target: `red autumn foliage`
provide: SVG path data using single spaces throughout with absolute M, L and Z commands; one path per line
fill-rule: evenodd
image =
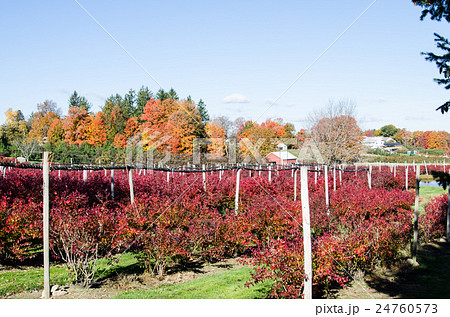
M 255 266 L 250 283 L 272 280 L 270 297 L 301 298 L 303 291 L 303 247 L 300 187 L 298 183 L 298 201 L 293 201 L 293 180 L 291 171 L 272 171 L 272 182 L 268 181 L 268 172 L 242 170 L 240 182 L 239 211 L 237 216 L 234 211 L 236 170 L 229 170 L 220 177 L 218 172 L 206 173 L 206 191 L 203 187 L 202 174 L 170 172 L 167 182 L 167 172 L 134 171 L 135 205 L 130 205 L 128 175 L 126 171 L 115 171 L 115 201 L 110 198 L 110 172 L 90 172 L 85 183 L 81 171 L 53 171 L 50 176 L 51 230 L 53 255 L 65 260 L 72 268 L 79 283 L 89 284 L 96 275 L 91 266 L 100 257 L 109 257 L 128 248 L 137 254 L 144 265 L 155 274 L 164 274 L 171 265 L 200 258 L 209 261 L 218 261 L 230 257 L 248 255 L 247 262 Z M 318 174 L 316 184 L 314 172 L 308 174 L 313 246 L 313 281 L 317 290 L 343 285 L 349 278 L 349 273 L 359 270 L 368 271 L 379 263 L 388 264 L 397 259 L 399 251 L 409 242 L 411 230 L 413 191 L 404 191 L 405 170 L 399 167 L 395 175 L 385 166 L 380 173 L 377 167 L 372 170 L 372 190 L 368 190 L 366 170 L 342 173 L 342 184 L 336 172 L 336 191 L 333 190 L 333 172 L 329 173 L 329 216 L 324 195 L 324 172 Z M 41 246 L 42 182 L 41 171 L 11 169 L 0 182 L 0 260 L 25 260 L 37 254 L 32 252 Z M 442 233 L 442 211 L 445 198 L 430 205 L 430 215 L 421 219 L 421 232 L 424 236 Z M 414 185 L 414 170 L 409 168 L 410 188 Z
M 446 232 L 447 215 L 448 203 L 448 194 L 444 194 L 433 199 L 428 204 L 425 208 L 425 213 L 419 217 L 419 230 L 420 228 L 419 237 L 425 242 L 429 242 L 435 239 L 445 236 Z

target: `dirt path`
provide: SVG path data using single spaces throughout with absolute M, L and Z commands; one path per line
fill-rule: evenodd
M 365 299 L 401 298 L 405 299 L 422 298 L 450 298 L 450 244 L 442 241 L 421 246 L 418 252 L 418 260 L 419 266 L 412 266 L 412 261 L 403 261 L 396 266 L 390 269 L 379 269 L 363 278 L 352 282 L 351 286 L 338 292 L 335 298 L 350 299 Z

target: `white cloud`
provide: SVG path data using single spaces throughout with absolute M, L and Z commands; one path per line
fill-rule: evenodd
M 234 94 L 228 96 L 223 99 L 223 102 L 228 103 L 250 103 L 250 101 L 247 97 L 243 95 L 238 93 L 234 93 Z
M 266 99 L 265 101 L 265 105 L 271 106 L 278 105 L 275 101 L 276 100 L 270 99 Z
M 380 103 L 384 103 L 388 100 L 386 98 L 382 97 L 377 97 L 376 99 L 375 97 L 375 102 Z
M 297 117 L 293 117 L 292 119 L 288 120 L 288 122 L 305 123 L 307 123 L 309 121 L 308 117 L 304 116 L 301 116 Z
M 72 92 L 65 88 L 61 87 L 57 89 L 58 93 L 64 94 L 69 96 L 70 95 L 74 92 L 72 90 Z
M 361 123 L 376 123 L 383 122 L 383 119 L 381 118 L 369 115 L 365 116 L 364 116 L 360 118 L 359 118 L 358 122 Z
M 102 94 L 96 91 L 91 91 L 85 94 L 89 101 L 89 99 L 97 99 L 95 100 L 103 102 L 108 98 Z
M 404 120 L 409 121 L 418 121 L 431 120 L 431 118 L 427 116 L 423 115 L 424 116 L 417 116 L 412 115 L 404 117 Z

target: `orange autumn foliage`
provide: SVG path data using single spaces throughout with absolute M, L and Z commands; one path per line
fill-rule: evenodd
M 159 100 L 152 99 L 147 102 L 141 117 L 142 123 L 140 129 L 148 135 L 153 135 L 156 133 L 169 139 L 166 143 L 161 145 L 159 149 L 169 146 L 172 153 L 180 153 L 191 154 L 193 150 L 193 140 L 198 137 L 204 137 L 204 126 L 199 112 L 194 103 L 190 101 L 182 100 L 180 101 L 171 99 Z M 146 140 L 144 143 L 144 149 L 149 148 L 152 144 L 152 140 Z
M 212 120 L 206 124 L 206 132 L 209 139 L 210 145 L 209 143 L 207 149 L 210 154 L 216 157 L 220 157 L 224 155 L 225 151 L 225 146 L 226 134 L 224 129 L 220 121 L 216 120 Z

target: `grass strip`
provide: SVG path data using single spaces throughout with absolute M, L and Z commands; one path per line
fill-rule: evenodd
M 245 284 L 250 278 L 250 268 L 244 267 L 245 268 L 231 269 L 222 273 L 203 277 L 190 281 L 177 284 L 167 284 L 161 285 L 149 290 L 138 290 L 126 291 L 115 298 L 126 299 L 249 299 L 264 298 L 267 294 L 270 288 L 269 284 L 246 287 Z

